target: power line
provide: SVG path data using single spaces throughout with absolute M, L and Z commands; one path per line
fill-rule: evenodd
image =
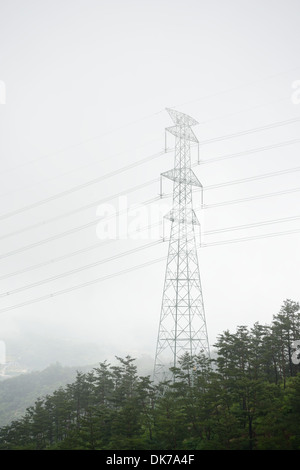
M 111 133 L 122 130 L 122 129 L 135 124 L 141 121 L 160 114 L 165 110 L 161 110 L 146 116 L 140 118 L 134 121 L 118 127 L 118 128 L 110 130 L 103 134 L 86 139 L 80 142 L 75 143 L 58 150 L 56 152 L 36 158 L 10 169 L 3 171 L 0 175 L 6 172 L 10 172 L 31 163 L 51 157 L 55 155 L 58 155 L 66 151 L 77 147 L 85 144 L 89 142 L 100 138 Z M 230 92 L 240 88 L 246 87 L 254 83 L 258 82 L 263 81 L 271 77 L 266 78 L 257 80 L 248 84 L 243 84 L 237 87 L 231 89 L 208 95 L 199 99 L 200 100 L 209 98 L 209 97 Z M 286 74 L 288 72 L 281 72 L 280 74 L 272 75 L 271 78 L 275 77 Z M 200 125 L 213 120 L 212 118 L 208 121 L 200 122 Z M 270 104 L 270 103 L 260 105 L 255 107 L 255 108 L 263 106 Z M 253 107 L 241 111 L 238 113 L 253 109 Z M 0 195 L 3 196 L 15 191 L 11 191 L 7 193 Z M 220 118 L 225 118 L 229 115 L 227 114 Z M 291 98 L 289 96 L 283 100 Z M 191 102 L 198 101 L 199 100 L 194 100 Z M 299 68 L 295 68 L 296 71 Z M 233 138 L 236 135 L 232 135 Z M 64 173 L 69 174 L 70 172 Z M 274 102 L 272 100 L 271 104 Z
M 36 223 L 18 230 L 0 236 L 0 240 L 3 240 L 12 236 L 19 235 L 25 232 L 65 218 L 90 208 L 94 207 L 99 204 L 104 203 L 113 199 L 136 191 L 145 187 L 159 182 L 160 178 L 155 178 L 143 183 L 107 197 L 72 210 L 55 217 L 45 220 Z M 229 181 L 207 186 L 202 189 L 204 193 L 207 191 L 229 186 L 243 183 L 252 182 L 258 180 L 295 172 L 300 171 L 300 166 L 258 175 L 251 177 Z M 170 197 L 171 194 L 168 195 L 164 194 L 163 197 Z M 194 193 L 199 192 L 199 190 L 195 188 Z M 153 203 L 157 198 L 158 197 L 153 197 Z M 143 201 L 142 204 L 147 204 L 148 202 Z M 196 164 L 192 166 L 198 166 Z
M 203 244 L 202 247 L 204 248 L 212 246 L 222 245 L 235 243 L 244 242 L 261 239 L 273 237 L 282 236 L 291 234 L 300 233 L 300 229 L 294 229 L 296 230 L 292 230 L 281 232 L 277 232 L 268 234 L 253 236 L 246 237 L 228 240 L 225 240 L 217 242 L 212 242 L 207 244 Z
M 5 253 L 0 255 L 0 259 L 4 259 L 8 257 L 28 250 L 44 244 L 64 237 L 85 229 L 96 225 L 96 221 L 94 220 L 87 223 L 73 228 L 30 244 Z M 256 196 L 252 196 L 245 198 L 241 198 L 208 205 L 202 205 L 201 208 L 205 210 L 228 205 L 246 202 L 260 199 L 278 196 L 284 195 L 300 191 L 300 188 L 293 188 L 293 189 L 264 194 Z M 148 201 L 149 204 L 155 200 L 160 198 L 156 197 Z M 120 215 L 120 212 L 116 214 L 114 215 Z
M 275 176 L 279 176 L 285 174 L 293 173 L 299 171 L 300 171 L 300 166 L 294 167 L 273 172 L 265 173 L 245 178 L 233 180 L 206 186 L 200 189 L 195 188 L 194 193 L 205 191 L 204 192 L 229 186 L 239 184 L 256 181 L 261 179 L 270 178 Z M 169 193 L 170 194 L 164 194 L 163 197 L 169 197 L 173 194 Z M 198 166 L 196 163 L 193 167 Z
M 204 140 L 199 142 L 199 145 L 206 145 L 212 143 L 221 141 L 238 137 L 262 131 L 291 124 L 300 121 L 300 118 L 293 118 L 291 119 L 277 122 L 246 130 L 234 133 L 221 136 L 209 139 Z
M 297 67 L 292 69 L 288 72 L 282 72 L 275 74 L 259 79 L 249 82 L 243 83 L 235 87 L 234 87 L 224 90 L 219 91 L 215 93 L 212 93 L 203 97 L 195 99 L 182 103 L 178 105 L 172 106 L 172 108 L 175 108 L 187 105 L 188 104 L 194 103 L 209 98 L 218 96 L 224 94 L 230 93 L 237 90 L 245 88 L 250 87 L 256 84 L 276 77 L 281 76 L 296 70 L 299 70 L 299 67 Z
M 95 139 L 100 138 L 96 136 L 81 142 L 74 144 L 62 149 L 48 155 L 39 157 L 28 162 L 17 166 L 13 168 L 6 170 L 0 174 L 7 172 L 13 171 L 17 169 L 33 162 L 59 154 L 69 149 L 74 148 Z M 243 110 L 233 113 L 226 114 L 220 117 L 214 118 L 204 121 L 203 121 L 198 124 L 202 125 L 217 119 L 222 119 L 232 115 L 240 114 L 240 113 L 272 104 L 281 101 L 290 99 L 290 95 L 282 99 L 269 102 L 253 107 L 247 108 Z M 90 163 L 80 167 L 43 181 L 42 183 L 39 182 L 34 185 L 39 185 L 65 175 L 78 171 L 91 165 L 97 164 L 99 161 L 94 161 Z M 17 191 L 24 190 L 28 188 L 32 188 L 32 183 L 31 185 L 19 189 L 0 194 L 0 198 L 16 192 Z M 104 159 L 100 160 L 100 162 L 104 161 L 108 159 L 114 158 L 126 152 L 119 152 L 119 153 Z M 152 115 L 158 115 L 165 110 L 162 110 Z M 108 133 L 116 131 L 121 129 L 114 129 Z M 134 124 L 134 122 L 127 124 L 130 125 Z M 145 119 L 144 117 L 139 120 Z M 150 115 L 146 117 L 151 117 Z
M 0 221 L 31 209 L 79 190 L 90 185 L 108 178 L 134 167 L 159 156 L 163 155 L 166 152 L 164 151 L 158 153 L 122 168 L 109 173 L 98 178 L 72 188 L 32 204 L 0 216 Z M 294 140 L 272 145 L 270 146 L 257 148 L 233 154 L 217 157 L 213 159 L 199 161 L 201 165 L 211 163 L 229 158 L 233 158 L 258 152 L 295 143 L 300 142 L 300 139 L 294 139 Z M 73 214 L 94 206 L 104 201 L 104 198 L 102 200 L 77 208 L 62 215 L 53 218 L 47 221 L 42 221 L 18 231 L 15 231 L 0 237 L 2 239 L 30 230 L 59 219 Z M 236 180 L 216 185 L 209 186 L 205 189 L 207 190 L 232 184 L 249 181 L 261 178 L 273 176 L 299 170 L 299 167 L 295 167 L 281 172 L 276 172 L 245 179 L 243 180 Z M 155 178 L 133 188 L 126 190 L 128 192 L 132 192 L 141 188 L 159 181 L 159 178 Z M 120 193 L 105 199 L 106 201 L 118 196 Z M 166 151 L 168 152 L 174 149 L 168 149 Z M 193 167 L 198 165 L 197 163 L 193 165 Z M 121 193 L 125 195 L 125 191 Z
M 55 297 L 61 295 L 68 293 L 72 291 L 86 287 L 100 282 L 111 279 L 117 276 L 129 273 L 135 270 L 141 269 L 149 266 L 159 262 L 165 261 L 167 257 L 162 257 L 157 259 L 150 261 L 113 273 L 109 275 L 91 280 L 84 283 L 78 284 L 74 286 L 39 297 L 14 305 L 0 309 L 0 313 L 3 313 L 26 306 L 42 301 L 50 299 Z M 230 244 L 255 240 L 272 237 L 282 236 L 296 233 L 300 233 L 300 230 L 292 230 L 288 231 L 282 232 L 277 232 L 270 234 L 255 236 L 241 238 L 211 243 L 202 245 L 201 248 L 203 248 L 220 245 Z
M 0 219 L 8 217 L 45 203 L 53 199 L 82 188 L 82 187 L 104 179 L 141 164 L 148 160 L 164 154 L 164 151 L 145 158 L 139 161 L 117 170 L 102 176 L 96 179 L 75 187 L 46 199 L 37 202 L 31 205 L 13 212 L 3 215 Z M 57 216 L 47 221 L 43 221 L 20 230 L 2 236 L 1 239 L 17 234 L 59 219 L 78 212 L 85 209 L 123 194 L 134 191 L 160 180 L 157 178 L 117 194 L 111 197 L 75 209 L 60 216 Z M 95 224 L 95 221 L 74 228 L 31 244 L 9 252 L 3 255 L 0 255 L 0 259 L 16 254 L 43 244 L 82 230 Z M 298 191 L 297 187 L 296 189 L 247 198 L 234 200 L 225 202 L 203 206 L 206 209 L 219 206 L 263 198 Z M 261 178 L 268 177 L 292 171 L 299 171 L 299 166 L 293 169 L 283 170 L 279 172 L 275 172 L 241 180 L 237 180 L 207 187 L 206 189 L 212 189 L 226 185 L 235 184 Z M 300 141 L 300 139 L 281 143 L 266 147 L 255 149 L 237 154 L 220 157 L 201 162 L 202 164 L 209 163 L 213 161 L 218 161 L 221 159 L 234 157 L 268 149 Z
M 2 313 L 35 303 L 45 300 L 53 298 L 57 296 L 61 295 L 98 283 L 102 282 L 106 280 L 114 278 L 114 277 L 129 273 L 135 270 L 144 268 L 154 264 L 162 261 L 166 259 L 166 257 L 162 257 L 157 259 L 140 264 L 106 276 L 100 277 L 84 283 L 78 284 L 74 286 L 58 291 L 33 299 L 14 305 L 9 307 L 1 308 L 0 313 Z
M 279 103 L 292 99 L 290 94 L 287 96 L 286 94 L 285 96 L 275 100 L 273 100 L 257 105 L 244 108 L 238 111 L 233 112 L 224 114 L 216 117 L 204 120 L 199 122 L 199 125 L 204 125 L 211 122 L 226 119 L 228 119 L 228 117 L 236 116 L 237 115 L 242 114 L 248 111 L 252 111 L 260 108 Z
M 4 293 L 0 294 L 0 297 L 4 297 L 27 290 L 31 288 L 39 286 L 77 273 L 100 265 L 135 253 L 149 248 L 154 246 L 161 242 L 161 240 L 153 242 L 148 244 L 123 252 L 113 256 L 96 261 L 87 265 L 81 266 L 72 270 L 67 271 L 63 273 L 44 279 L 38 281 L 12 290 Z
M 86 252 L 95 249 L 100 248 L 115 241 L 113 238 L 108 240 L 99 242 L 95 244 L 89 246 L 66 254 L 40 263 L 35 264 L 19 270 L 0 276 L 0 280 L 2 280 L 34 270 L 45 266 L 54 264 L 55 263 Z
M 101 248 L 106 245 L 116 241 L 115 239 L 110 239 L 79 249 L 61 256 L 39 263 L 30 266 L 7 274 L 0 276 L 0 281 L 11 277 L 29 272 L 33 270 L 41 268 L 48 265 L 52 265 L 55 263 L 86 252 L 90 251 L 94 249 Z M 275 219 L 236 226 L 222 228 L 220 229 L 216 229 L 203 232 L 203 236 L 231 231 L 240 230 L 274 224 L 281 223 L 298 220 L 300 219 L 300 216 L 292 216 L 285 218 Z M 134 232 L 135 233 L 150 230 L 155 227 L 162 225 L 161 221 L 142 228 Z M 194 209 L 198 210 L 202 208 L 202 206 L 199 206 Z
M 283 195 L 294 193 L 300 191 L 300 187 L 296 188 L 270 193 L 254 196 L 226 201 L 202 206 L 203 209 L 209 209 L 222 206 L 240 203 L 256 200 L 266 198 Z
M 16 215 L 37 207 L 70 194 L 76 192 L 89 186 L 100 182 L 136 167 L 145 163 L 161 156 L 168 152 L 172 151 L 174 149 L 168 149 L 156 153 L 146 157 L 138 161 L 125 166 L 101 176 L 81 184 L 73 187 L 69 189 L 56 194 L 23 207 L 19 209 L 14 210 L 0 216 L 0 221 Z
M 46 155 L 38 157 L 28 161 L 9 169 L 5 170 L 0 173 L 0 176 L 6 173 L 11 172 L 35 162 L 47 159 L 65 152 L 72 149 L 76 148 L 92 141 L 97 140 L 112 133 L 117 132 L 149 118 L 160 114 L 165 110 L 161 110 L 150 115 L 139 118 L 136 120 L 118 127 L 118 128 L 113 129 L 101 134 L 101 135 L 91 137 L 87 139 L 81 141 L 74 144 L 69 145 L 62 148 L 61 149 Z
M 74 251 L 46 261 L 41 262 L 19 270 L 0 276 L 0 280 L 2 280 L 34 270 L 45 266 L 54 264 L 55 263 L 69 258 L 95 249 L 100 248 L 116 241 L 118 239 L 109 239 L 102 241 L 84 248 L 79 249 Z M 160 222 L 146 226 L 132 232 L 133 233 L 139 233 L 153 228 L 156 226 L 161 225 L 161 220 Z
M 247 224 L 240 225 L 236 226 L 226 227 L 225 228 L 209 230 L 204 232 L 203 235 L 208 235 L 227 232 L 246 229 L 259 227 L 267 225 L 271 225 L 275 224 L 282 223 L 299 220 L 300 216 L 298 215 L 299 216 L 294 216 L 283 218 L 269 220 Z
M 278 176 L 285 174 L 293 173 L 299 171 L 300 171 L 300 167 L 299 166 L 291 168 L 268 173 L 257 175 L 250 177 L 241 179 L 233 180 L 226 182 L 216 184 L 207 186 L 202 189 L 205 191 L 220 188 L 237 184 L 255 181 L 262 179 Z
M 46 238 L 30 244 L 0 255 L 0 260 L 8 257 L 28 250 L 56 240 L 70 235 L 77 232 L 96 225 L 97 221 L 94 220 L 87 223 L 73 228 L 52 236 Z M 108 217 L 112 218 L 116 216 L 127 212 L 126 208 L 124 211 L 119 211 L 115 214 Z M 155 197 L 143 203 L 145 204 L 149 204 L 155 200 L 159 199 L 159 197 Z
M 8 169 L 0 173 L 0 176 L 5 173 L 9 172 L 14 171 L 31 163 L 49 158 L 86 144 L 92 141 L 97 140 L 108 135 L 119 131 L 136 124 L 142 121 L 158 115 L 166 110 L 162 109 L 154 113 L 144 116 L 133 121 L 118 127 L 114 129 L 109 130 L 99 135 L 88 138 L 74 144 L 68 145 L 54 152 L 33 159 L 16 166 Z M 244 84 L 225 90 L 216 93 L 210 94 L 204 97 L 184 103 L 187 104 L 223 94 L 229 93 L 238 89 L 248 87 L 265 80 L 286 74 L 288 72 L 281 72 L 281 73 L 273 75 Z M 175 108 L 182 105 L 172 106 Z M 292 70 L 297 70 L 300 68 L 298 67 Z
M 100 182 L 136 167 L 174 150 L 172 147 L 151 155 L 113 171 L 94 179 L 73 187 L 69 189 L 35 202 L 19 209 L 14 210 L 0 216 L 0 221 L 40 206 L 47 203 L 65 196 Z M 200 165 L 212 163 L 230 158 L 234 158 L 245 155 L 261 151 L 265 151 L 274 148 L 299 142 L 300 139 L 292 139 L 294 140 L 282 142 L 278 144 L 274 144 L 270 146 L 257 148 L 233 154 L 216 157 L 212 159 L 200 160 Z M 220 140 L 227 138 L 231 138 L 236 137 L 242 134 L 248 133 L 289 124 L 300 120 L 300 118 L 296 118 L 288 120 L 270 124 L 252 129 L 228 135 L 215 138 L 200 142 L 200 144 L 203 144 Z
M 82 230 L 90 227 L 95 226 L 96 222 L 94 220 L 83 225 L 74 228 L 46 238 L 30 244 L 5 253 L 1 255 L 0 254 L 0 259 L 4 259 L 8 257 L 28 250 L 44 244 L 72 234 Z
M 110 161 L 115 158 L 128 153 L 128 151 L 122 151 L 101 159 L 94 160 L 86 164 L 76 168 L 72 168 L 72 169 L 44 180 L 39 180 L 39 181 L 26 186 L 19 187 L 15 189 L 0 194 L 0 198 L 5 197 L 11 194 L 29 189 L 52 181 L 67 175 L 74 173 L 91 166 L 96 165 L 105 161 L 110 160 Z M 138 148 L 144 147 L 147 144 L 151 143 L 155 141 L 161 140 L 161 138 L 156 138 L 149 141 L 145 144 L 139 146 Z
M 110 196 L 101 199 L 77 208 L 59 215 L 46 220 L 44 220 L 18 230 L 0 236 L 0 240 L 8 238 L 15 235 L 20 235 L 20 234 L 30 230 L 35 229 L 50 223 L 55 222 L 61 219 L 65 219 L 67 217 L 96 206 L 112 200 L 116 198 L 136 191 L 159 181 L 155 178 L 144 183 L 125 190 Z M 158 198 L 156 196 L 149 201 L 154 201 Z M 142 203 L 147 204 L 150 202 L 148 201 Z
M 242 156 L 249 155 L 254 153 L 261 152 L 269 150 L 276 148 L 279 148 L 287 145 L 291 145 L 300 142 L 300 139 L 291 139 L 293 140 L 285 141 L 276 144 L 272 144 L 268 146 L 261 147 L 248 150 L 232 154 L 230 154 L 223 156 L 212 158 L 205 160 L 200 160 L 200 165 L 203 165 L 213 163 L 224 160 L 229 159 L 236 158 Z

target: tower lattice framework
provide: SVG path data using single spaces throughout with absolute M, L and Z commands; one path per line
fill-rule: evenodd
M 209 355 L 209 346 L 199 268 L 195 231 L 195 226 L 200 224 L 193 209 L 192 192 L 193 185 L 202 188 L 201 184 L 191 167 L 191 143 L 198 144 L 198 140 L 191 127 L 199 123 L 192 118 L 180 112 L 166 108 L 175 125 L 165 129 L 175 137 L 175 164 L 174 168 L 160 175 L 173 181 L 173 201 L 172 210 L 164 217 L 172 221 L 163 294 L 154 368 L 154 380 L 162 380 L 167 377 L 169 368 L 178 366 L 178 359 L 186 353 L 192 356 L 202 353 Z

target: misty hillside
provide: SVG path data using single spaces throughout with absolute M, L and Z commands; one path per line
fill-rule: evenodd
M 60 387 L 72 382 L 76 376 L 76 370 L 84 371 L 88 370 L 88 366 L 76 368 L 74 367 L 64 367 L 58 363 L 48 366 L 44 371 L 35 371 L 27 374 L 23 374 L 0 382 L 0 426 L 8 425 L 13 420 L 20 418 L 24 413 L 27 407 L 32 406 L 37 398 L 48 395 Z
M 52 393 L 60 387 L 64 386 L 74 381 L 76 377 L 77 371 L 86 372 L 92 369 L 97 364 L 89 365 L 85 365 L 74 367 L 64 366 L 57 362 L 40 371 L 34 371 L 4 380 L 0 381 L 0 427 L 8 424 L 12 421 L 21 417 L 25 412 L 27 407 L 32 406 L 36 399 L 40 398 Z M 143 356 L 136 361 L 136 363 L 139 373 L 147 375 L 152 373 L 153 363 L 153 359 L 147 356 Z
M 24 368 L 29 371 L 42 370 L 46 368 L 51 364 L 58 362 L 70 367 L 76 367 L 78 364 L 83 365 L 94 364 L 107 357 L 106 353 L 101 344 L 92 343 L 88 343 L 70 338 L 63 338 L 59 337 L 52 331 L 41 334 L 34 333 L 26 330 L 25 334 L 5 338 L 8 360 L 19 363 Z
M 10 425 L 0 427 L 0 450 L 113 450 L 163 449 L 172 450 L 300 450 L 300 356 L 294 341 L 300 337 L 300 307 L 298 302 L 286 300 L 270 326 L 256 322 L 252 328 L 241 325 L 233 333 L 226 330 L 218 339 L 216 345 L 216 359 L 210 359 L 203 354 L 192 357 L 187 354 L 181 358 L 177 367 L 172 369 L 173 380 L 153 383 L 149 376 L 139 375 L 135 359 L 117 357 L 113 366 L 106 361 L 86 372 L 78 372 L 74 380 L 69 380 L 74 372 L 57 364 L 40 373 L 35 373 L 2 382 L 0 393 L 2 414 L 7 405 L 15 420 Z M 21 406 L 25 406 L 25 401 L 31 405 L 22 415 Z M 60 387 L 63 380 L 69 384 Z

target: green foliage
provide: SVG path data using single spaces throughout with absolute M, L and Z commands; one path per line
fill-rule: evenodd
M 52 393 L 60 387 L 72 382 L 76 377 L 76 367 L 64 367 L 58 363 L 49 366 L 43 371 L 36 371 L 5 380 L 0 381 L 0 427 L 10 424 L 14 420 L 21 418 L 24 414 L 27 408 L 35 402 L 39 397 Z
M 216 345 L 216 358 L 212 360 L 202 355 L 192 357 L 184 355 L 176 368 L 171 369 L 174 379 L 154 385 L 148 377 L 138 377 L 134 358 L 117 358 L 118 364 L 113 366 L 105 362 L 87 373 L 78 372 L 73 382 L 35 401 L 21 418 L 0 429 L 0 449 L 67 450 L 85 449 L 90 450 L 124 449 L 129 450 L 148 449 L 177 450 L 300 450 L 300 368 L 292 360 L 292 344 L 295 339 L 300 339 L 300 327 L 299 304 L 287 299 L 270 327 L 256 323 L 251 329 L 240 325 L 235 333 L 225 332 L 219 336 Z

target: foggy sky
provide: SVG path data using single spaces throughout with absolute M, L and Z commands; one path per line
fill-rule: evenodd
M 163 150 L 165 127 L 173 124 L 164 108 L 173 107 L 192 116 L 200 123 L 194 130 L 200 141 L 299 117 L 300 106 L 292 101 L 293 83 L 300 78 L 299 51 L 299 25 L 300 5 L 297 0 L 209 0 L 59 0 L 0 0 L 0 79 L 6 84 L 6 103 L 0 105 L 0 195 L 0 216 L 71 188 Z M 165 269 L 164 261 L 97 284 L 1 314 L 0 339 L 34 334 L 43 338 L 70 339 L 99 344 L 107 354 L 154 355 L 157 336 Z M 251 326 L 255 321 L 269 324 L 285 299 L 299 300 L 299 233 L 199 249 L 200 270 L 210 344 L 222 332 L 242 324 Z M 140 166 L 33 209 L 1 220 L 1 236 L 20 230 L 19 234 L 1 239 L 0 255 L 94 220 L 95 226 L 1 260 L 1 276 L 97 243 L 97 206 L 34 229 L 20 232 L 26 227 L 141 184 L 172 168 L 174 155 L 170 152 Z M 299 163 L 299 143 L 198 166 L 194 170 L 204 187 L 296 167 Z M 206 231 L 299 215 L 299 192 L 197 211 L 203 235 Z M 1 299 L 0 308 L 11 306 L 167 255 L 167 242 L 148 249 Z M 103 247 L 1 281 L 1 294 L 139 246 L 150 241 L 129 239 L 116 241 Z M 200 146 L 201 161 L 299 138 L 299 122 L 271 129 Z M 204 191 L 204 201 L 206 205 L 300 187 L 298 171 L 275 177 Z M 201 237 L 204 243 L 299 229 L 299 220 Z M 128 195 L 129 204 L 141 203 L 158 195 L 160 186 L 154 183 Z M 200 205 L 200 194 L 194 193 L 194 205 Z M 164 181 L 165 192 L 171 192 L 172 184 Z M 118 211 L 118 199 L 112 202 Z

